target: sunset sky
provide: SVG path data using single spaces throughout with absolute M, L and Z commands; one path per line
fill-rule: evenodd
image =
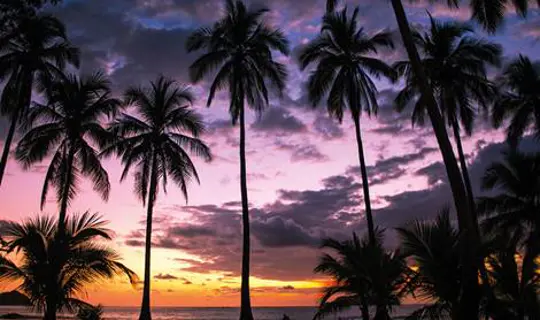
M 251 0 L 252 5 L 266 4 L 272 10 L 267 21 L 283 29 L 291 43 L 291 57 L 278 57 L 289 69 L 288 85 L 283 99 L 273 98 L 269 109 L 260 117 L 250 113 L 247 138 L 248 181 L 252 236 L 252 293 L 254 305 L 314 305 L 325 280 L 312 272 L 318 257 L 320 239 L 326 237 L 346 238 L 354 231 L 365 233 L 364 213 L 353 124 L 347 116 L 341 125 L 328 117 L 324 105 L 313 110 L 307 101 L 304 85 L 308 74 L 298 70 L 294 54 L 317 34 L 324 8 L 323 0 Z M 227 94 L 219 95 L 211 108 L 205 108 L 208 83 L 192 86 L 197 98 L 194 108 L 203 115 L 208 127 L 204 139 L 212 148 L 214 162 L 207 163 L 194 159 L 202 182 L 190 186 L 188 204 L 179 191 L 170 183 L 167 194 L 160 193 L 155 210 L 152 269 L 152 304 L 166 306 L 238 306 L 239 300 L 241 249 L 239 168 L 238 161 L 238 130 L 229 124 Z M 64 0 L 64 4 L 49 10 L 66 23 L 71 41 L 82 49 L 82 72 L 90 72 L 100 69 L 110 76 L 117 95 L 130 85 L 145 84 L 161 73 L 188 85 L 188 67 L 197 55 L 185 53 L 184 41 L 195 28 L 212 23 L 223 12 L 219 0 Z M 410 113 L 396 114 L 391 106 L 398 87 L 378 80 L 380 109 L 377 118 L 362 118 L 362 131 L 369 175 L 375 224 L 389 230 L 387 238 L 389 247 L 397 242 L 391 229 L 412 219 L 433 217 L 451 198 L 441 157 L 430 128 L 411 128 Z M 121 166 L 118 159 L 112 158 L 104 162 L 112 184 L 110 199 L 106 203 L 85 183 L 69 212 L 93 211 L 103 214 L 116 234 L 113 246 L 123 255 L 126 264 L 142 277 L 144 257 L 144 229 L 145 209 L 133 192 L 133 181 L 131 177 L 120 183 Z M 0 220 L 19 220 L 40 214 L 39 199 L 48 160 L 26 172 L 11 158 L 0 192 Z M 524 21 L 509 11 L 506 24 L 498 34 L 489 38 L 504 45 L 505 61 L 522 52 L 533 60 L 540 59 L 540 12 L 536 7 Z M 503 147 L 503 132 L 491 129 L 484 119 L 479 118 L 474 136 L 463 140 L 476 192 L 484 168 L 498 158 Z M 356 0 L 347 2 L 349 6 L 360 5 L 360 23 L 369 32 L 397 28 L 389 0 Z M 114 306 L 140 304 L 140 290 L 134 289 L 122 278 L 113 283 L 104 283 L 89 290 L 89 301 Z M 420 27 L 429 23 L 427 9 L 435 18 L 469 20 L 470 14 L 468 7 L 453 11 L 441 5 L 429 5 L 427 0 L 420 0 L 410 4 L 406 1 L 410 22 Z M 398 40 L 396 51 L 382 53 L 381 58 L 390 63 L 406 57 Z M 55 214 L 58 208 L 51 197 L 43 213 Z M 0 131 L 5 132 L 6 122 L 0 122 Z M 478 30 L 479 36 L 489 36 Z

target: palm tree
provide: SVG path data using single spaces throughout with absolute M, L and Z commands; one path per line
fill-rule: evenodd
M 488 79 L 486 67 L 499 65 L 502 49 L 500 45 L 477 38 L 472 35 L 473 29 L 465 24 L 454 22 L 439 22 L 430 17 L 432 22 L 430 31 L 423 34 L 414 32 L 416 44 L 423 53 L 422 64 L 436 98 L 443 117 L 453 132 L 465 185 L 470 205 L 470 210 L 474 215 L 474 198 L 469 174 L 460 135 L 461 127 L 469 137 L 472 133 L 474 121 L 477 111 L 474 105 L 478 105 L 487 110 L 491 101 L 496 93 L 494 87 Z M 395 99 L 396 108 L 401 113 L 412 101 L 416 101 L 412 117 L 412 124 L 423 124 L 426 112 L 426 105 L 422 102 L 418 78 L 413 74 L 410 61 L 399 61 L 394 65 L 399 74 L 405 76 L 406 84 Z
M 1 114 L 10 117 L 10 127 L 4 143 L 4 147 L 0 163 L 0 185 L 3 178 L 13 138 L 17 127 L 22 123 L 30 105 L 33 88 L 40 91 L 53 79 L 58 77 L 67 64 L 71 64 L 77 67 L 79 63 L 79 51 L 68 42 L 64 25 L 56 18 L 46 15 L 24 17 L 14 28 L 6 32 L 0 32 L 0 81 L 6 80 L 6 84 L 1 96 L 0 107 Z
M 406 256 L 412 258 L 414 270 L 413 280 L 409 284 L 417 297 L 430 302 L 410 315 L 410 319 L 442 319 L 447 318 L 458 319 L 459 301 L 462 284 L 461 278 L 462 274 L 460 262 L 460 249 L 461 244 L 459 232 L 451 223 L 448 209 L 444 209 L 434 222 L 426 222 L 416 221 L 409 226 L 397 229 L 400 239 L 402 253 Z
M 478 221 L 470 210 L 470 204 L 459 167 L 447 134 L 444 120 L 441 114 L 428 78 L 422 64 L 406 14 L 401 0 L 391 0 L 392 5 L 405 48 L 407 52 L 413 73 L 418 79 L 418 85 L 430 119 L 443 159 L 452 193 L 460 230 L 468 240 L 469 245 L 462 248 L 462 263 L 468 267 L 463 267 L 464 287 L 461 299 L 463 301 L 459 319 L 477 319 L 480 300 L 480 289 L 476 280 L 479 263 L 476 258 L 480 243 L 480 238 L 478 232 Z M 453 0 L 449 0 L 448 3 L 457 2 Z
M 110 188 L 108 175 L 100 162 L 96 148 L 105 145 L 112 137 L 99 121 L 105 116 L 114 116 L 120 103 L 118 99 L 112 98 L 109 83 L 100 73 L 79 79 L 72 75 L 66 76 L 61 80 L 55 81 L 47 91 L 47 102 L 43 104 L 35 104 L 28 114 L 28 121 L 31 128 L 21 139 L 16 149 L 16 157 L 26 169 L 52 155 L 51 161 L 47 170 L 41 197 L 41 208 L 45 203 L 49 188 L 53 187 L 56 191 L 56 197 L 59 207 L 58 231 L 60 235 L 64 232 L 67 209 L 69 204 L 76 196 L 81 175 L 91 179 L 95 190 L 106 201 L 108 197 Z
M 341 12 L 327 12 L 323 18 L 322 33 L 303 49 L 299 54 L 300 66 L 302 71 L 312 64 L 318 65 L 311 74 L 308 81 L 308 93 L 311 103 L 315 106 L 327 95 L 327 107 L 329 115 L 341 122 L 345 109 L 349 110 L 355 125 L 356 138 L 357 142 L 367 220 L 370 240 L 374 240 L 375 236 L 373 219 L 371 209 L 368 179 L 361 135 L 360 118 L 363 109 L 370 117 L 371 113 L 376 113 L 378 108 L 377 97 L 377 89 L 370 76 L 378 78 L 383 77 L 394 79 L 394 73 L 392 68 L 382 61 L 370 56 L 377 53 L 380 48 L 393 48 L 393 43 L 389 33 L 383 32 L 370 36 L 365 33 L 357 24 L 358 7 L 355 10 L 350 18 L 345 7 Z
M 522 290 L 529 284 L 530 280 L 536 278 L 538 282 L 536 259 L 540 256 L 540 153 L 532 154 L 526 154 L 515 150 L 505 153 L 504 162 L 495 162 L 486 170 L 482 182 L 483 189 L 487 191 L 494 191 L 493 195 L 478 197 L 478 212 L 485 217 L 483 224 L 487 232 L 504 237 L 499 241 L 506 242 L 510 239 L 516 239 L 518 248 L 522 248 L 524 252 L 521 282 L 519 286 Z M 526 311 L 522 310 L 521 315 Z
M 193 82 L 199 82 L 206 76 L 218 70 L 210 87 L 207 105 L 211 105 L 217 91 L 227 88 L 230 102 L 229 109 L 233 126 L 239 121 L 240 127 L 240 182 L 242 209 L 243 241 L 241 297 L 241 309 L 240 320 L 253 320 L 249 289 L 250 237 L 245 148 L 245 103 L 259 114 L 267 107 L 269 96 L 269 84 L 280 94 L 284 91 L 287 73 L 284 65 L 275 61 L 272 51 L 278 51 L 286 56 L 289 52 L 289 44 L 282 32 L 266 24 L 262 19 L 269 10 L 265 8 L 254 10 L 249 9 L 241 0 L 225 0 L 225 12 L 222 18 L 210 28 L 204 27 L 194 32 L 188 39 L 186 47 L 189 52 L 201 50 L 206 52 L 190 66 L 190 75 Z
M 125 93 L 125 105 L 134 107 L 138 117 L 123 112 L 120 117 L 115 120 L 110 129 L 114 135 L 118 137 L 116 141 L 104 148 L 102 154 L 106 156 L 115 153 L 121 156 L 124 167 L 121 180 L 125 178 L 131 169 L 135 169 L 135 192 L 147 209 L 144 286 L 140 319 L 146 320 L 151 319 L 150 306 L 150 284 L 151 276 L 150 271 L 153 209 L 158 195 L 158 186 L 161 178 L 163 185 L 163 191 L 166 192 L 167 182 L 171 179 L 181 190 L 186 200 L 188 196 L 187 189 L 188 182 L 193 178 L 199 183 L 199 178 L 195 166 L 188 153 L 191 153 L 207 161 L 211 160 L 210 149 L 198 138 L 204 132 L 204 125 L 200 116 L 188 107 L 193 101 L 192 93 L 186 88 L 178 86 L 175 81 L 160 77 L 155 81 L 150 83 L 150 87 L 130 88 Z
M 523 17 L 525 17 L 532 1 L 528 0 L 472 0 L 470 4 L 473 14 L 473 18 L 479 22 L 488 32 L 495 32 L 499 26 L 503 23 L 507 5 L 513 5 L 515 8 L 517 13 Z M 451 5 L 456 5 L 460 0 L 445 0 Z M 540 0 L 536 0 L 539 7 L 540 5 Z
M 516 147 L 521 137 L 527 132 L 529 128 L 532 128 L 537 138 L 540 139 L 540 66 L 531 62 L 529 58 L 521 55 L 506 67 L 499 81 L 502 91 L 493 108 L 493 122 L 496 128 L 500 127 L 506 118 L 511 118 L 508 126 L 506 130 L 507 134 L 507 139 L 513 147 Z
M 120 262 L 120 256 L 105 244 L 102 240 L 111 241 L 113 232 L 105 228 L 105 223 L 99 215 L 87 213 L 67 218 L 66 229 L 60 238 L 58 229 L 59 222 L 49 217 L 40 217 L 20 223 L 8 222 L 3 229 L 3 235 L 7 242 L 7 254 L 0 255 L 0 283 L 14 283 L 18 285 L 18 290 L 24 293 L 38 311 L 44 311 L 44 320 L 55 320 L 57 312 L 66 311 L 73 312 L 80 308 L 86 308 L 90 305 L 79 298 L 87 293 L 84 288 L 100 280 L 113 278 L 117 275 L 126 275 L 132 284 L 137 283 L 137 275 Z M 11 260 L 9 254 L 17 254 L 17 259 Z
M 338 313 L 354 307 L 360 307 L 362 319 L 386 320 L 390 319 L 390 314 L 395 306 L 399 306 L 402 298 L 407 293 L 406 284 L 409 280 L 410 273 L 403 256 L 398 252 L 390 252 L 385 250 L 383 246 L 383 232 L 376 232 L 375 242 L 369 238 L 359 239 L 355 233 L 350 240 L 340 241 L 332 239 L 325 239 L 321 248 L 331 249 L 337 253 L 337 257 L 327 254 L 322 255 L 318 264 L 314 271 L 332 277 L 334 283 L 325 289 L 319 303 L 319 308 L 314 319 L 321 319 L 329 315 Z M 370 319 L 370 306 L 375 309 L 374 317 Z
M 509 239 L 507 238 L 494 254 L 490 255 L 487 260 L 489 267 L 489 275 L 492 283 L 493 297 L 493 301 L 488 301 L 487 306 L 487 311 L 490 317 L 495 320 L 512 319 L 518 320 L 533 319 L 537 319 L 540 315 L 540 275 L 536 272 L 530 273 L 525 270 L 526 264 L 517 262 L 519 259 L 526 260 L 530 260 L 525 252 L 525 257 L 519 253 L 519 245 L 517 239 Z M 534 270 L 540 270 L 540 266 L 537 259 L 533 261 L 533 266 Z

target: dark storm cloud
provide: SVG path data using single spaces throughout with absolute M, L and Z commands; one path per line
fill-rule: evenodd
M 320 242 L 320 237 L 311 235 L 309 232 L 292 220 L 286 220 L 280 217 L 275 217 L 275 216 L 265 220 L 256 220 L 252 225 L 252 229 L 255 236 L 262 246 L 271 248 L 276 247 L 301 246 L 309 246 L 318 245 Z
M 440 182 L 443 182 L 447 180 L 446 170 L 442 162 L 435 162 L 431 164 L 416 171 L 415 174 L 418 175 L 427 177 L 429 186 L 432 186 Z
M 183 226 L 177 226 L 168 230 L 169 234 L 175 236 L 179 236 L 187 238 L 195 238 L 201 236 L 213 236 L 217 234 L 211 227 L 192 225 L 185 225 Z
M 425 159 L 428 155 L 437 151 L 439 149 L 428 147 L 423 147 L 417 152 L 401 156 L 397 156 L 377 161 L 374 165 L 366 167 L 369 177 L 370 187 L 378 184 L 383 184 L 394 179 L 401 177 L 407 173 L 406 169 L 411 163 Z M 360 166 L 352 166 L 347 169 L 346 174 L 360 176 Z
M 252 124 L 251 128 L 257 131 L 262 131 L 270 133 L 273 135 L 287 135 L 293 133 L 304 132 L 306 128 L 305 124 L 296 117 L 288 110 L 282 107 L 271 107 L 266 110 L 257 121 Z
M 317 146 L 306 141 L 302 142 L 293 142 L 285 141 L 281 139 L 276 139 L 274 142 L 274 146 L 276 150 L 284 151 L 290 154 L 290 160 L 293 162 L 300 162 L 304 161 L 311 162 L 323 162 L 329 160 L 328 156 L 322 153 L 317 147 Z
M 349 169 L 345 174 L 328 177 L 322 180 L 323 188 L 308 190 L 279 190 L 276 201 L 260 207 L 251 207 L 250 213 L 251 217 L 253 248 L 253 275 L 269 279 L 290 280 L 309 279 L 312 275 L 311 271 L 319 254 L 317 246 L 322 238 L 329 237 L 344 239 L 354 230 L 362 234 L 366 229 L 362 208 L 361 187 L 358 176 Z M 241 256 L 241 225 L 239 203 L 235 202 L 219 206 L 212 205 L 187 207 L 194 224 L 173 224 L 167 221 L 167 226 L 160 226 L 154 245 L 163 248 L 180 249 L 200 257 L 201 261 L 197 260 L 181 261 L 189 265 L 181 270 L 201 273 L 224 272 L 234 276 L 239 276 Z M 443 169 L 442 164 L 435 162 L 417 171 L 416 175 L 425 175 L 433 186 L 424 190 L 405 191 L 393 195 L 380 197 L 386 204 L 384 208 L 373 209 L 375 224 L 386 229 L 388 234 L 387 240 L 389 245 L 396 245 L 397 239 L 393 228 L 401 226 L 414 219 L 430 219 L 436 216 L 444 206 L 453 207 L 453 202 Z M 501 157 L 501 152 L 507 147 L 502 142 L 488 145 L 479 144 L 476 158 L 471 162 L 470 171 L 475 193 L 479 194 L 480 179 L 487 166 Z M 392 158 L 381 161 L 372 170 L 388 171 L 398 163 L 420 161 L 435 150 L 424 148 L 418 154 Z M 522 144 L 524 150 L 539 150 L 532 141 L 527 140 Z M 187 232 L 183 230 L 197 230 L 198 232 Z

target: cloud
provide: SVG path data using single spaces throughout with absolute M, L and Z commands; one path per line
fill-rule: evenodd
M 260 119 L 251 125 L 251 128 L 257 131 L 262 131 L 270 133 L 274 135 L 288 135 L 293 133 L 297 133 L 306 131 L 306 127 L 304 123 L 290 113 L 290 111 L 284 108 L 280 107 L 272 107 L 267 109 L 263 114 Z
M 306 230 L 292 220 L 274 216 L 264 220 L 257 220 L 252 223 L 253 234 L 264 247 L 277 247 L 300 246 L 317 246 L 320 242 L 320 238 L 312 235 Z
M 274 145 L 277 150 L 284 151 L 290 154 L 290 160 L 293 162 L 300 162 L 304 161 L 311 162 L 323 162 L 329 160 L 328 156 L 323 154 L 316 146 L 308 142 L 301 143 L 289 142 L 279 138 L 274 140 Z
M 330 119 L 328 115 L 322 114 L 318 114 L 312 124 L 312 126 L 316 133 L 318 133 L 323 139 L 328 140 L 332 140 L 341 138 L 344 136 L 344 132 L 340 125 L 338 124 L 337 120 Z
M 211 227 L 194 225 L 179 225 L 169 229 L 169 234 L 174 235 L 181 236 L 187 238 L 195 238 L 201 236 L 213 236 L 217 234 Z
M 179 278 L 173 275 L 166 273 L 168 274 L 159 273 L 159 274 L 154 276 L 154 279 L 161 280 L 175 280 L 179 279 Z

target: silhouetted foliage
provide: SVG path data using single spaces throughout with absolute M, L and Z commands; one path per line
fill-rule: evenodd
M 87 303 L 78 298 L 86 292 L 87 286 L 92 284 L 99 280 L 110 279 L 118 275 L 126 275 L 133 284 L 137 282 L 137 277 L 134 272 L 121 263 L 119 255 L 99 240 L 112 240 L 112 232 L 105 228 L 105 222 L 97 214 L 83 213 L 85 214 L 70 216 L 66 221 L 66 228 L 63 234 L 59 233 L 57 220 L 52 218 L 43 216 L 20 223 L 11 222 L 6 225 L 3 231 L 4 238 L 7 242 L 7 254 L 0 255 L 0 282 L 5 283 L 14 282 L 19 290 L 29 297 L 33 306 L 39 311 L 43 311 L 45 320 L 56 320 L 56 312 L 65 310 L 72 312 L 81 307 L 89 307 Z M 9 253 L 17 254 L 18 259 L 11 259 Z
M 335 314 L 352 308 L 359 307 L 362 313 L 362 319 L 388 320 L 393 309 L 401 304 L 401 300 L 407 292 L 406 284 L 409 280 L 410 273 L 403 255 L 398 252 L 387 251 L 383 246 L 383 232 L 377 231 L 374 242 L 368 238 L 360 239 L 354 233 L 351 240 L 339 241 L 332 239 L 325 239 L 321 248 L 334 250 L 337 255 L 326 254 L 322 255 L 317 266 L 314 271 L 331 277 L 334 282 L 331 286 L 325 288 L 319 303 L 319 307 L 314 319 L 321 319 L 329 315 Z M 374 317 L 370 318 L 370 308 L 374 308 Z
M 535 64 L 527 57 L 520 55 L 519 57 L 508 64 L 501 75 L 498 80 L 501 93 L 493 108 L 493 121 L 496 128 L 498 128 L 504 124 L 506 119 L 510 119 L 506 129 L 507 139 L 512 147 L 516 147 L 520 139 L 531 129 L 534 133 L 536 138 L 540 140 L 540 64 Z
M 79 63 L 79 51 L 68 42 L 64 25 L 58 19 L 48 15 L 40 15 L 22 18 L 14 28 L 3 30 L 0 34 L 0 81 L 5 81 L 5 86 L 2 92 L 0 103 L 0 114 L 10 118 L 10 128 L 4 144 L 4 148 L 0 164 L 0 185 L 4 174 L 13 137 L 18 126 L 25 123 L 25 117 L 30 107 L 32 96 L 32 91 L 42 92 L 49 87 L 50 83 L 61 76 L 63 71 L 68 64 L 78 67 Z
M 145 272 L 143 292 L 143 301 L 141 310 L 140 319 L 150 319 L 150 266 L 153 210 L 159 189 L 160 179 L 165 193 L 168 181 L 172 180 L 181 190 L 186 200 L 188 196 L 187 185 L 191 180 L 200 181 L 195 166 L 190 157 L 189 153 L 208 161 L 212 159 L 209 147 L 199 138 L 204 131 L 204 124 L 200 116 L 189 108 L 194 100 L 189 89 L 179 85 L 174 81 L 161 76 L 147 87 L 129 88 L 124 95 L 124 105 L 134 107 L 137 115 L 123 113 L 111 124 L 110 130 L 117 139 L 103 149 L 102 155 L 118 154 L 121 158 L 124 168 L 121 177 L 122 182 L 131 170 L 135 170 L 135 193 L 147 208 L 146 247 L 145 254 Z
M 239 121 L 240 127 L 240 180 L 242 209 L 243 245 L 241 299 L 241 320 L 253 320 L 249 288 L 250 248 L 250 235 L 246 161 L 245 152 L 245 105 L 259 114 L 268 106 L 271 88 L 281 95 L 285 87 L 287 73 L 286 66 L 276 61 L 272 51 L 277 51 L 287 56 L 289 52 L 289 43 L 281 31 L 266 24 L 264 18 L 269 11 L 267 8 L 254 9 L 248 8 L 241 0 L 226 0 L 224 15 L 211 27 L 203 27 L 191 34 L 186 43 L 187 52 L 200 51 L 205 51 L 190 67 L 190 76 L 192 81 L 196 83 L 201 81 L 205 77 L 217 71 L 210 87 L 207 105 L 211 105 L 217 91 L 227 89 L 229 96 L 229 111 L 233 126 Z
M 45 177 L 41 198 L 41 207 L 45 204 L 49 188 L 53 187 L 56 192 L 56 199 L 59 204 L 59 233 L 63 232 L 63 227 L 68 205 L 76 196 L 81 176 L 87 177 L 91 179 L 95 191 L 99 193 L 104 200 L 108 199 L 110 185 L 107 173 L 101 164 L 96 147 L 104 146 L 114 138 L 100 123 L 103 117 L 110 117 L 116 114 L 120 101 L 112 97 L 108 80 L 99 73 L 86 77 L 80 78 L 73 75 L 66 76 L 52 83 L 46 93 L 46 104 L 35 103 L 27 117 L 28 124 L 31 128 L 21 139 L 16 150 L 16 157 L 26 169 L 52 155 Z
M 382 32 L 369 37 L 359 25 L 357 21 L 359 9 L 355 9 L 350 17 L 346 8 L 339 12 L 334 12 L 333 4 L 329 4 L 330 7 L 324 17 L 320 35 L 304 47 L 299 54 L 300 67 L 304 71 L 310 64 L 315 64 L 316 68 L 311 74 L 308 81 L 308 95 L 311 103 L 315 106 L 327 96 L 327 108 L 329 115 L 341 122 L 346 108 L 350 111 L 355 126 L 362 180 L 363 194 L 370 238 L 374 240 L 375 234 L 370 199 L 368 179 L 364 156 L 360 125 L 360 117 L 363 110 L 369 115 L 377 112 L 378 107 L 376 86 L 370 77 L 394 79 L 395 74 L 392 68 L 382 61 L 371 56 L 384 48 L 394 48 L 390 33 Z

